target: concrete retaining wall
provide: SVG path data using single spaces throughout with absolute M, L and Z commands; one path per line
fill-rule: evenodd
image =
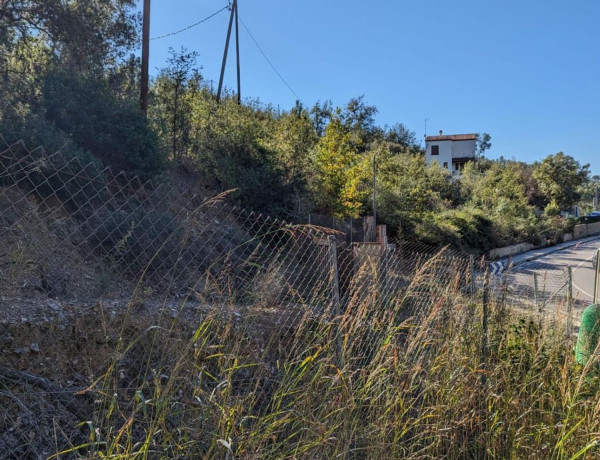
M 582 238 L 596 235 L 600 234 L 600 221 L 595 223 L 575 225 L 574 230 L 574 236 L 573 234 L 574 239 Z
M 492 259 L 503 258 L 508 257 L 528 251 L 534 249 L 534 245 L 530 243 L 522 243 L 500 248 L 494 249 L 489 252 L 489 257 Z
M 587 224 L 580 224 L 582 225 L 577 225 L 574 227 L 573 238 L 576 239 L 582 238 L 587 236 Z
M 573 233 L 564 234 L 563 241 L 566 242 L 591 236 L 600 235 L 600 222 L 595 223 L 575 225 Z M 488 255 L 491 260 L 496 259 L 510 257 L 533 249 L 536 247 L 529 243 L 521 243 L 502 248 L 498 248 L 490 251 Z
M 588 233 L 588 237 L 589 236 L 600 234 L 600 222 L 594 222 L 596 223 L 587 224 L 588 230 L 587 228 Z

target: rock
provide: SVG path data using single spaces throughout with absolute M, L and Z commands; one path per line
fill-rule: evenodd
M 36 343 L 32 343 L 30 347 L 31 352 L 38 353 L 40 352 L 40 348 L 38 344 Z
M 52 310 L 59 312 L 61 309 L 60 305 L 56 302 L 52 300 L 49 300 L 47 304 Z
M 30 350 L 29 349 L 28 347 L 19 347 L 21 348 L 16 348 L 14 351 L 15 354 L 19 355 L 24 354 L 28 354 Z

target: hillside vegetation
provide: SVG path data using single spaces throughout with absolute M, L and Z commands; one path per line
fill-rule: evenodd
M 556 216 L 579 202 L 588 210 L 598 177 L 590 179 L 588 168 L 564 153 L 549 156 L 541 163 L 529 164 L 513 160 L 490 161 L 482 157 L 477 163 L 468 165 L 461 181 L 450 180 L 447 170 L 426 164 L 416 134 L 401 123 L 388 127 L 375 124 L 377 109 L 358 96 L 342 107 L 335 107 L 329 102 L 318 102 L 309 108 L 299 104 L 284 112 L 251 99 L 238 106 L 234 93 L 228 92 L 221 103 L 216 103 L 213 91 L 198 70 L 197 53 L 176 50 L 152 83 L 149 116 L 146 120 L 139 111 L 140 61 L 131 54 L 139 43 L 139 19 L 133 14 L 134 0 L 52 2 L 7 0 L 0 14 L 4 26 L 0 31 L 0 132 L 9 143 L 23 139 L 27 145 L 42 145 L 47 151 L 61 150 L 67 154 L 96 159 L 113 168 L 151 179 L 170 168 L 185 167 L 216 192 L 234 188 L 240 189 L 234 199 L 246 207 L 301 221 L 311 212 L 330 215 L 356 217 L 371 213 L 372 161 L 375 155 L 377 166 L 378 207 L 380 223 L 387 223 L 391 234 L 433 243 L 450 244 L 465 251 L 483 252 L 491 248 L 521 241 L 559 240 L 572 223 Z M 482 150 L 489 146 L 489 136 L 483 136 Z
M 131 54 L 139 44 L 139 25 L 134 0 L 0 0 L 0 143 L 0 235 L 0 459 L 240 459 L 598 459 L 600 424 L 598 352 L 582 367 L 573 356 L 575 303 L 571 285 L 558 270 L 539 281 L 556 287 L 547 300 L 539 297 L 537 273 L 508 281 L 508 271 L 494 279 L 473 254 L 515 242 L 559 241 L 575 222 L 560 213 L 578 203 L 586 211 L 600 179 L 566 153 L 556 153 L 535 164 L 483 157 L 490 139 L 482 133 L 478 161 L 467 165 L 459 181 L 438 165 L 428 166 L 415 133 L 402 124 L 377 126 L 377 108 L 358 96 L 339 108 L 326 101 L 282 111 L 250 99 L 240 105 L 231 91 L 220 102 L 198 68 L 196 53 L 176 50 L 152 82 L 148 117 L 139 110 L 140 62 Z M 371 214 L 372 160 L 377 163 L 377 213 L 397 245 L 348 245 L 331 230 L 300 224 L 312 212 L 341 217 Z M 431 245 L 453 246 L 439 251 Z

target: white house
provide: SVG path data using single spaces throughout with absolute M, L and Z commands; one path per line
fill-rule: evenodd
M 426 136 L 426 160 L 428 164 L 436 162 L 441 166 L 452 171 L 459 175 L 466 163 L 470 161 L 476 161 L 477 140 L 478 134 L 464 134 L 446 135 L 440 130 L 439 136 Z

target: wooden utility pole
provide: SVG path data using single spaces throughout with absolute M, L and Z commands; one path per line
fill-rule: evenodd
M 237 94 L 238 104 L 241 104 L 241 87 L 240 64 L 240 57 L 239 38 L 239 34 L 238 11 L 238 5 L 237 0 L 234 0 L 235 8 L 235 18 L 236 40 L 236 46 L 237 68 Z
M 141 92 L 140 99 L 142 112 L 147 116 L 148 104 L 149 82 L 149 52 L 150 30 L 150 18 L 151 0 L 144 0 L 143 15 L 142 49 L 142 59 Z
M 229 46 L 234 16 L 236 16 L 237 4 L 237 0 L 233 0 L 227 34 L 226 41 L 223 58 L 217 94 L 217 101 L 220 101 L 222 91 L 225 69 L 226 65 Z

